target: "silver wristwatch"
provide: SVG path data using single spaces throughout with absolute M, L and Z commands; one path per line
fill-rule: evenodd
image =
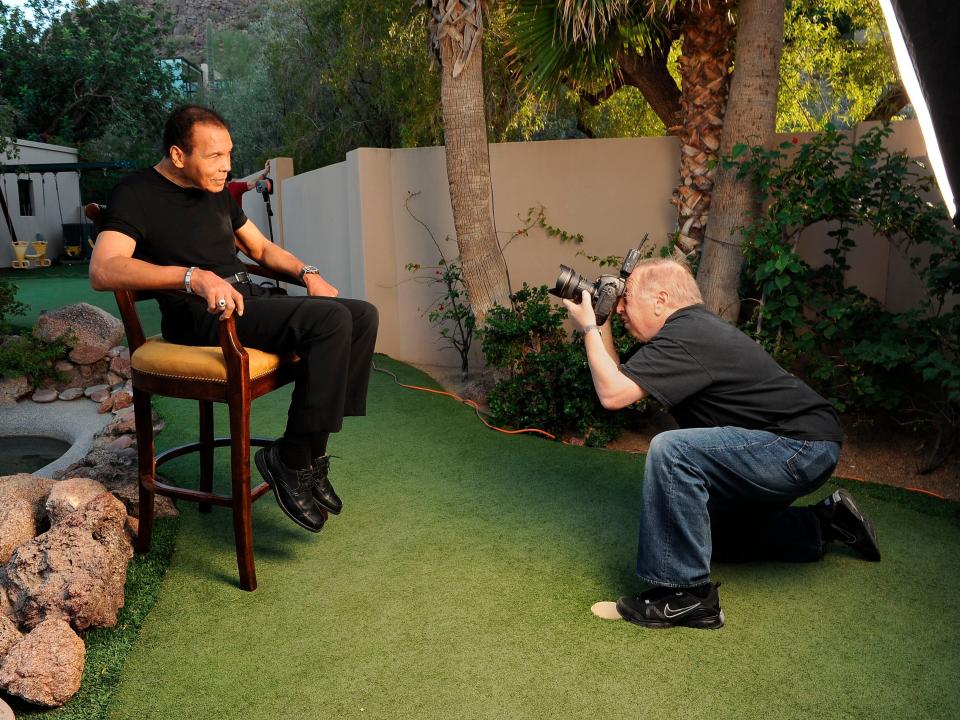
M 301 280 L 304 280 L 304 276 L 307 274 L 319 274 L 318 268 L 312 265 L 304 265 L 301 269 L 299 274 Z

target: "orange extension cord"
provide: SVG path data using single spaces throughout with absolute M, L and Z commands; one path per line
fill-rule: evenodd
M 449 397 L 474 409 L 478 417 L 487 428 L 509 435 L 533 433 L 541 435 L 552 440 L 557 440 L 556 436 L 544 430 L 532 428 L 528 429 L 509 430 L 492 425 L 483 417 L 478 404 L 474 401 L 460 397 L 454 393 L 401 383 L 395 374 L 387 370 L 378 368 L 374 362 L 373 367 L 375 371 L 388 375 L 393 378 L 394 382 L 401 387 L 425 392 L 438 395 Z
M 487 428 L 509 435 L 524 434 L 537 434 L 553 440 L 559 440 L 556 436 L 542 429 L 532 428 L 513 430 L 509 430 L 495 426 L 488 422 L 481 412 L 478 404 L 474 401 L 460 397 L 454 393 L 401 383 L 394 373 L 378 367 L 373 363 L 373 370 L 390 376 L 398 386 L 405 388 L 449 397 L 474 409 L 477 416 Z M 906 490 L 930 496 L 942 500 L 947 500 L 944 496 L 932 491 L 914 487 L 905 487 Z M 841 479 L 858 482 L 866 482 L 862 477 L 835 475 Z M 562 440 L 558 441 L 564 444 L 571 444 Z

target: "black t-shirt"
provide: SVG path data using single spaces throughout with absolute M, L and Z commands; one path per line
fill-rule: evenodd
M 621 371 L 654 397 L 669 411 L 683 428 L 730 426 L 761 430 L 796 439 L 842 441 L 842 435 L 837 415 L 830 403 L 797 378 L 784 370 L 753 340 L 699 304 L 675 311 L 655 336 L 642 346 L 620 367 Z
M 234 232 L 247 222 L 247 218 L 226 189 L 216 194 L 199 189 L 182 187 L 168 180 L 152 167 L 129 174 L 112 191 L 101 229 L 117 231 L 135 239 L 136 246 L 133 257 L 164 266 L 196 266 L 224 277 L 245 270 L 237 255 Z

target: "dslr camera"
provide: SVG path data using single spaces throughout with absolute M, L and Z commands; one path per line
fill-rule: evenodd
M 580 303 L 582 298 L 582 291 L 587 290 L 592 295 L 592 304 L 598 325 L 603 325 L 614 310 L 618 301 L 625 291 L 627 279 L 636 266 L 640 258 L 640 250 L 635 248 L 629 250 L 617 275 L 602 275 L 592 283 L 569 267 L 562 265 L 554 288 L 548 291 L 554 296 Z

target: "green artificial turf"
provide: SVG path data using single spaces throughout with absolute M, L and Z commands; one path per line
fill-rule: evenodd
M 884 560 L 866 563 L 842 547 L 817 564 L 720 565 L 714 570 L 728 624 L 720 631 L 648 630 L 592 617 L 590 604 L 641 589 L 633 573 L 643 457 L 556 444 L 529 436 L 507 436 L 484 429 L 471 410 L 445 398 L 398 388 L 386 375 L 374 374 L 367 418 L 349 418 L 331 443 L 333 480 L 346 508 L 318 536 L 301 530 L 283 516 L 270 495 L 255 505 L 254 524 L 259 590 L 249 594 L 238 589 L 231 520 L 225 508 L 204 516 L 184 504 L 175 553 L 157 601 L 130 656 L 108 716 L 117 720 L 157 718 L 598 718 L 952 718 L 960 715 L 960 551 L 957 505 L 885 488 L 850 486 L 878 527 Z M 165 399 L 157 404 L 169 423 L 159 442 L 165 447 L 196 437 L 196 403 Z M 271 437 L 282 432 L 290 389 L 254 402 L 253 433 Z M 195 482 L 195 460 L 183 457 L 165 466 L 163 474 L 186 485 Z M 377 362 L 413 384 L 432 384 L 423 374 L 379 356 Z M 226 452 L 217 455 L 218 483 L 227 481 Z
M 28 307 L 24 316 L 11 316 L 6 319 L 13 325 L 25 328 L 32 327 L 42 312 L 58 309 L 73 303 L 86 302 L 101 308 L 119 318 L 119 312 L 112 292 L 96 292 L 90 289 L 87 264 L 69 265 L 23 271 L 9 270 L 0 271 L 0 279 L 12 282 L 18 287 L 16 299 Z M 148 336 L 160 332 L 160 315 L 156 302 L 150 301 L 138 304 L 138 309 L 145 332 Z

